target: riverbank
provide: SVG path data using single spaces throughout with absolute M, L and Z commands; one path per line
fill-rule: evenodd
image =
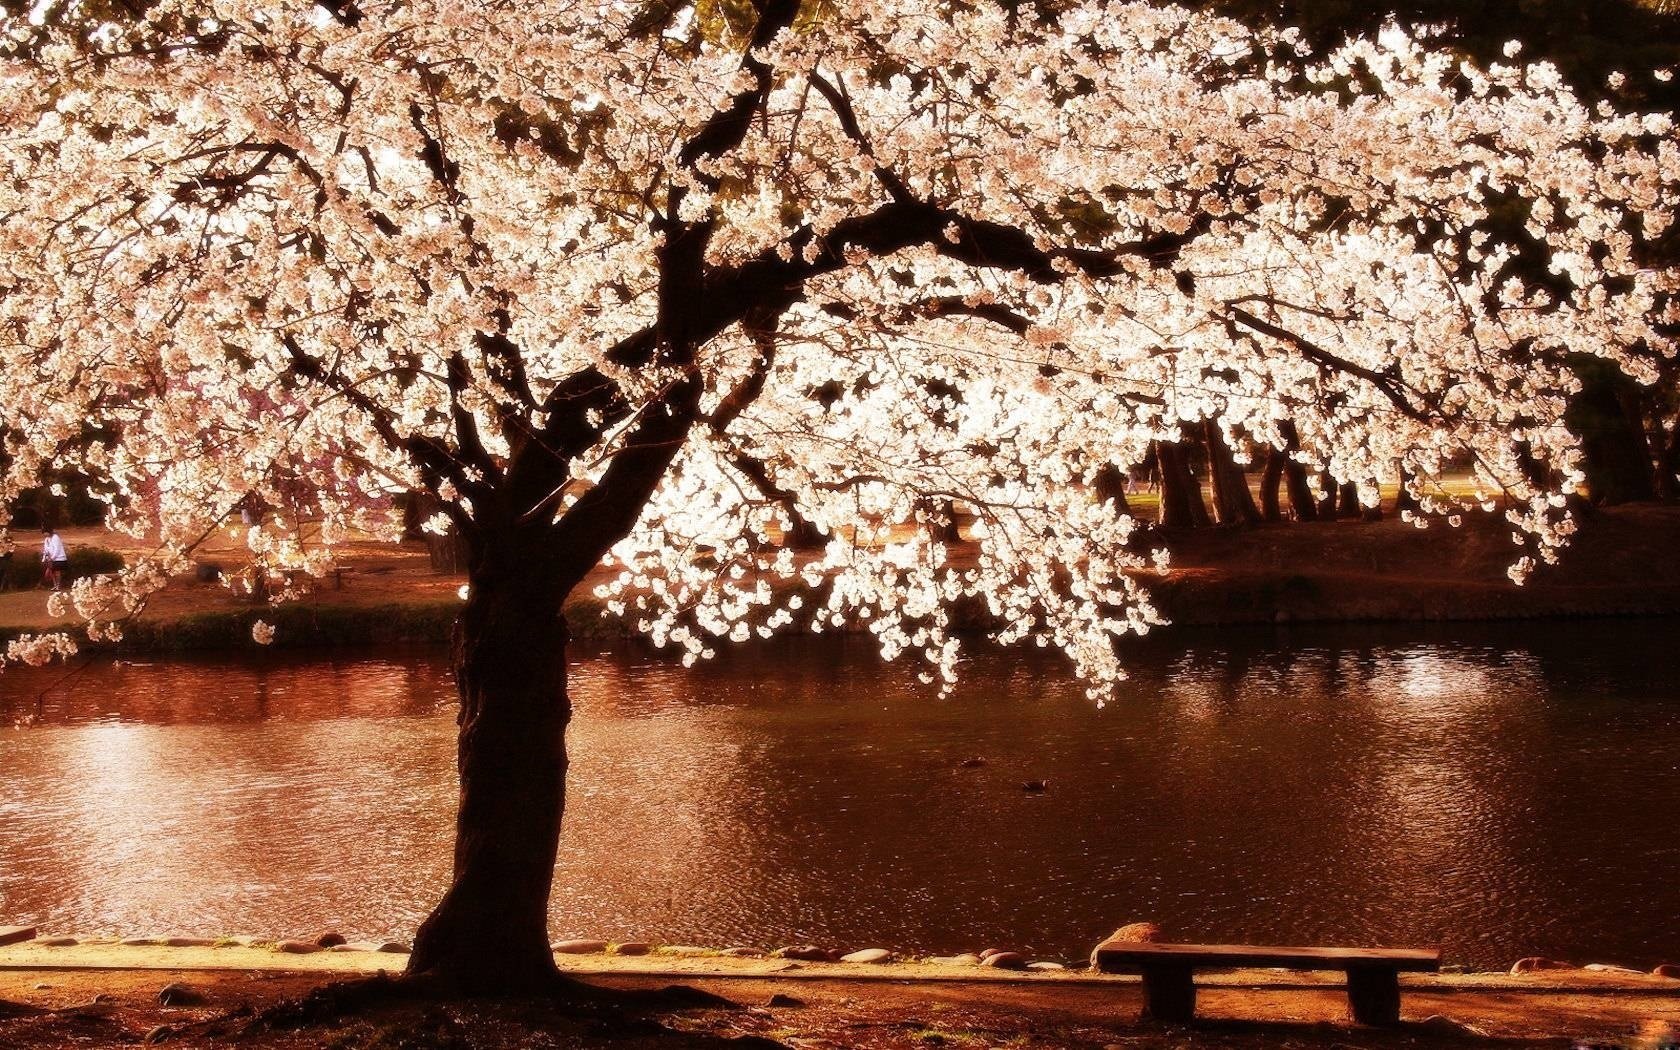
M 1472 515 L 1461 527 L 1420 530 L 1396 520 L 1273 525 L 1242 529 L 1176 530 L 1155 534 L 1173 553 L 1170 570 L 1137 574 L 1173 625 L 1187 627 L 1285 623 L 1464 621 L 1541 618 L 1680 615 L 1680 506 L 1629 506 L 1591 512 L 1557 566 L 1542 567 L 1525 587 L 1515 587 L 1505 575 L 1514 555 L 1507 526 L 1491 516 Z M 181 577 L 152 599 L 144 616 L 127 627 L 121 649 L 150 652 L 252 647 L 250 624 L 261 618 L 278 627 L 275 644 L 287 646 L 362 645 L 446 642 L 460 602 L 461 577 L 432 573 L 423 546 L 361 543 L 344 546 L 339 571 L 301 600 L 278 606 L 253 603 L 217 584 Z M 46 591 L 0 592 L 0 639 L 62 626 L 46 612 Z M 585 584 L 566 606 L 574 637 L 607 640 L 629 636 L 630 625 L 611 615 Z M 225 536 L 208 547 L 203 558 L 231 569 L 238 566 L 237 543 Z M 70 530 L 70 543 L 125 548 L 120 538 L 90 530 Z M 957 609 L 956 627 L 972 634 L 988 627 L 982 608 Z
M 426 1048 L 738 1046 L 862 1050 L 940 1047 L 1010 1047 L 1019 1050 L 1293 1047 L 1566 1047 L 1583 1043 L 1656 1049 L 1680 1037 L 1680 981 L 1582 971 L 1404 978 L 1403 1025 L 1388 1031 L 1349 1026 L 1339 975 L 1213 974 L 1203 978 L 1196 1025 L 1166 1028 L 1139 1021 L 1143 995 L 1137 979 L 1067 971 L 1021 974 L 931 963 L 827 964 L 778 959 L 560 956 L 564 971 L 591 983 L 619 989 L 654 989 L 678 982 L 724 998 L 735 1005 L 654 1015 L 673 1032 L 654 1031 L 643 1022 L 619 1028 L 514 1003 L 388 1006 L 321 1029 L 249 1033 L 230 1040 L 233 1045 L 259 1047 Z M 165 1027 L 184 1031 L 176 1045 L 218 1045 L 205 1035 L 205 1020 L 242 1009 L 261 1010 L 329 981 L 401 968 L 401 959 L 360 951 L 287 957 L 256 947 L 182 948 L 87 946 L 0 948 L 0 1044 L 21 1048 L 130 1046 Z

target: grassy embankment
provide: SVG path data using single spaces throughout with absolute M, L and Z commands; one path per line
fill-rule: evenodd
M 1160 608 L 1175 625 L 1215 625 L 1290 622 L 1480 620 L 1570 616 L 1660 615 L 1680 612 L 1680 506 L 1631 506 L 1591 513 L 1558 566 L 1542 568 L 1525 587 L 1514 587 L 1504 575 L 1516 552 L 1507 527 L 1494 516 L 1471 515 L 1458 530 L 1438 524 L 1424 531 L 1394 520 L 1187 530 L 1155 534 L 1174 554 L 1169 572 L 1141 574 Z M 304 600 L 271 607 L 231 593 L 221 585 L 182 578 L 153 598 L 143 617 L 127 628 L 125 646 L 146 651 L 251 647 L 250 624 L 260 617 L 279 627 L 277 643 L 292 646 L 445 641 L 459 604 L 460 578 L 431 573 L 423 547 L 352 543 L 343 549 L 339 580 L 319 581 Z M 48 616 L 45 590 L 0 591 L 0 638 L 64 625 Z M 566 607 L 576 637 L 609 638 L 625 634 L 628 626 L 607 614 L 585 585 Z M 132 541 L 91 530 L 68 530 L 71 548 L 97 546 L 133 551 Z M 202 555 L 231 569 L 241 564 L 236 540 L 224 535 Z M 971 610 L 958 616 L 959 625 L 973 630 L 985 627 L 982 616 Z

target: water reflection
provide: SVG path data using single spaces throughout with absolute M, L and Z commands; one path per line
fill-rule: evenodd
M 1117 923 L 1151 917 L 1184 938 L 1337 943 L 1442 943 L 1456 960 L 1497 965 L 1525 953 L 1652 963 L 1680 941 L 1680 849 L 1670 827 L 1680 728 L 1672 622 L 1587 627 L 1227 633 L 1139 646 L 1122 697 L 1098 711 L 1057 662 L 1038 653 L 976 654 L 955 697 L 932 699 L 907 667 L 880 667 L 859 639 L 735 653 L 690 672 L 638 652 L 588 656 L 577 666 L 572 786 L 552 924 L 555 933 L 702 943 L 879 943 L 941 951 L 998 942 L 1075 957 Z M 0 721 L 39 720 L 0 735 L 0 918 L 72 931 L 298 934 L 331 925 L 352 936 L 406 935 L 445 885 L 453 798 L 453 696 L 442 655 L 421 651 L 317 660 L 196 661 L 8 672 L 0 678 Z M 1021 792 L 1024 780 L 1048 780 L 1044 795 Z

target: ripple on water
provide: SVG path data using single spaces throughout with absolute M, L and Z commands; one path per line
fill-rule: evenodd
M 741 652 L 692 672 L 632 655 L 587 655 L 575 669 L 570 800 L 553 913 L 554 932 L 766 947 L 796 941 L 948 951 L 997 943 L 1076 958 L 1115 925 L 1149 917 L 1185 939 L 1443 944 L 1455 960 L 1499 966 L 1524 953 L 1654 963 L 1680 943 L 1680 857 L 1665 785 L 1680 771 L 1680 711 L 1671 690 L 1680 668 L 1670 622 L 1540 627 L 1239 632 L 1147 644 L 1128 654 L 1134 675 L 1115 702 L 1098 711 L 1060 664 L 1037 653 L 977 654 L 955 698 L 935 700 L 914 681 L 914 667 L 880 667 L 856 640 Z M 454 795 L 452 685 L 441 653 L 167 662 L 0 675 L 0 725 L 35 716 L 35 727 L 0 731 L 0 916 L 78 932 L 299 935 L 330 925 L 356 939 L 408 935 L 446 883 Z

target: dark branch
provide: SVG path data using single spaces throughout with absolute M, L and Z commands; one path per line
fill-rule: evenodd
M 1325 368 L 1351 375 L 1367 381 L 1381 391 L 1401 413 L 1414 420 L 1426 420 L 1430 418 L 1429 413 L 1418 407 L 1405 395 L 1409 388 L 1397 375 L 1389 371 L 1379 372 L 1347 360 L 1288 330 L 1258 317 L 1239 307 L 1231 306 L 1231 312 L 1235 320 L 1251 330 L 1288 343 L 1309 360 Z

